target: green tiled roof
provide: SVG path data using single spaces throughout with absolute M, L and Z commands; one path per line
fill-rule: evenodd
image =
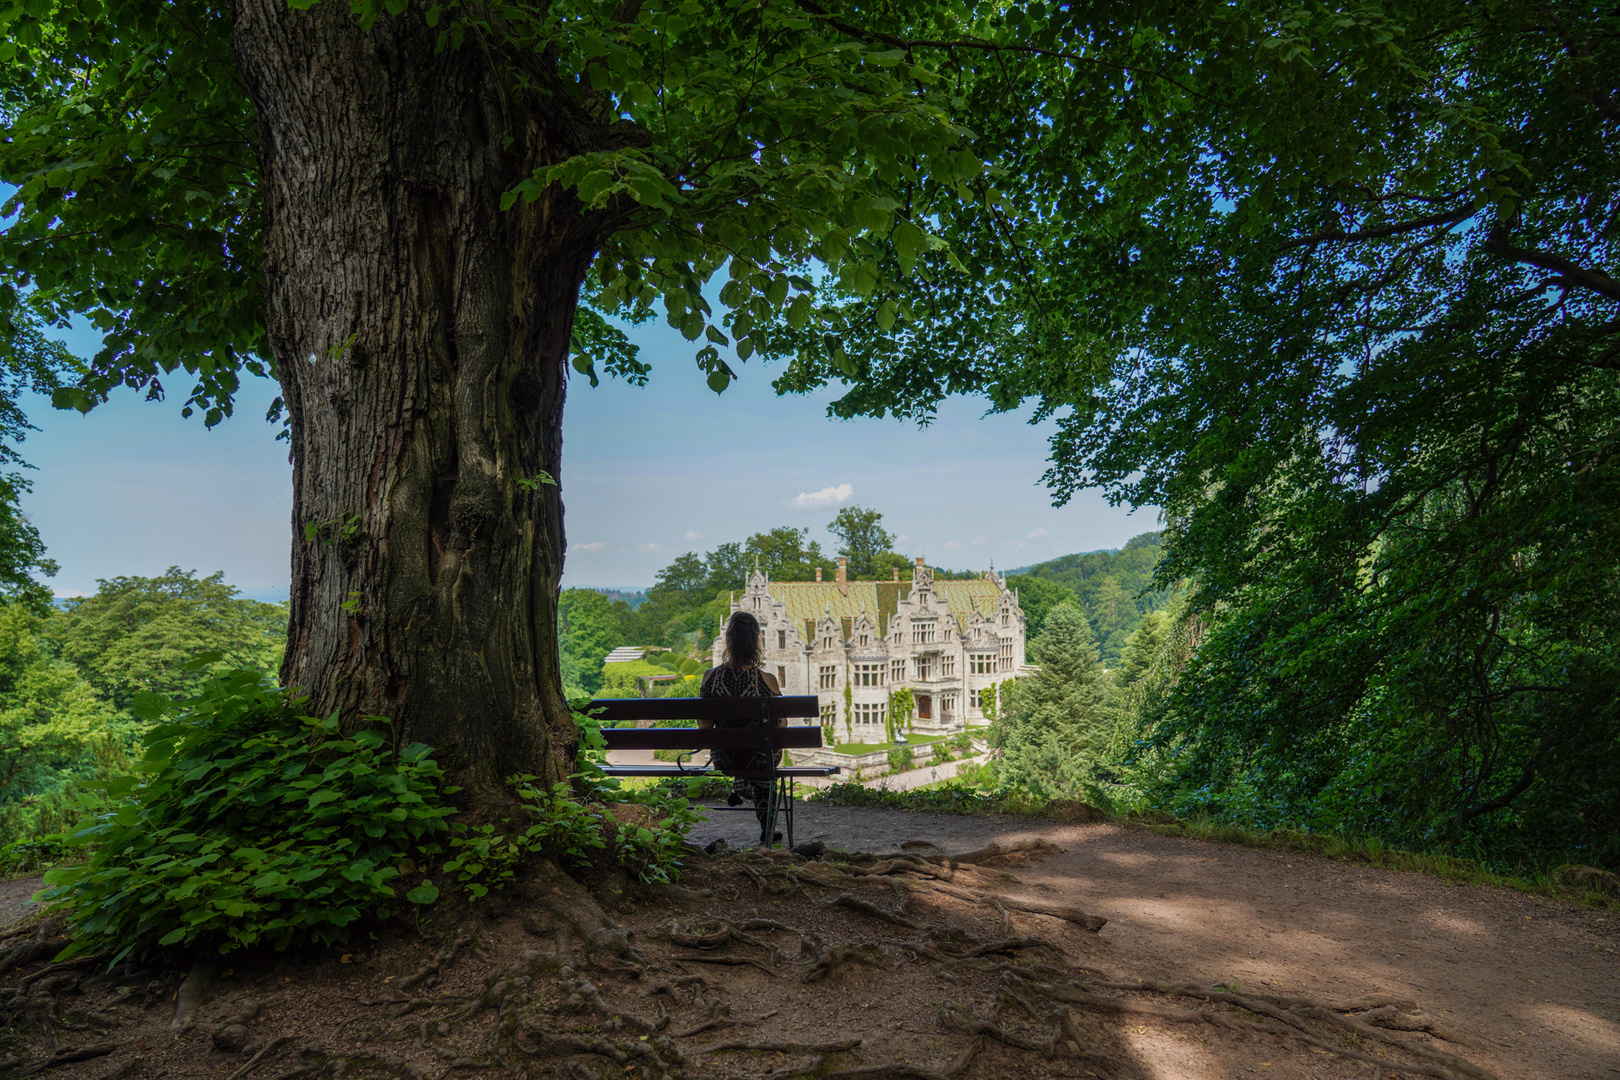
M 815 636 L 815 628 L 828 610 L 838 619 L 846 639 L 863 609 L 876 622 L 879 636 L 886 636 L 888 620 L 897 612 L 899 601 L 909 595 L 913 585 L 910 581 L 892 582 L 857 581 L 841 586 L 834 582 L 771 582 L 768 589 L 773 597 L 783 602 L 787 618 L 802 627 L 803 641 L 810 642 Z M 1000 591 L 995 583 L 981 578 L 973 580 L 935 581 L 934 590 L 947 603 L 952 614 L 965 618 L 970 612 L 970 600 L 982 612 L 989 613 L 999 599 Z

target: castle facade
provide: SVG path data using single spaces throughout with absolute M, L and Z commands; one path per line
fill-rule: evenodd
M 784 695 L 818 695 L 823 726 L 835 729 L 839 742 L 882 743 L 890 692 L 909 686 L 917 703 L 912 727 L 923 735 L 959 734 L 968 723 L 983 724 L 983 691 L 1019 674 L 1025 663 L 1025 620 L 1016 595 L 993 569 L 975 580 L 935 581 L 932 570 L 918 556 L 910 582 L 902 582 L 896 569 L 893 581 L 848 581 L 846 559 L 840 557 L 835 581 L 793 582 L 772 582 L 756 568 L 740 597 L 733 596 L 730 612 L 748 611 L 760 621 L 764 637 L 761 664 L 776 676 Z M 722 663 L 722 639 L 716 637 L 714 663 Z

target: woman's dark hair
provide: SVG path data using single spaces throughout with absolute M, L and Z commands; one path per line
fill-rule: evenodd
M 755 616 L 746 612 L 738 612 L 731 617 L 725 628 L 724 641 L 724 661 L 734 668 L 746 668 L 754 666 L 759 660 L 761 632 L 759 623 Z

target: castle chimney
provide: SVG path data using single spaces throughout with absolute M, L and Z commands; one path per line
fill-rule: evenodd
M 818 566 L 815 571 L 815 579 L 819 584 L 822 580 L 822 568 Z
M 848 561 L 847 557 L 840 556 L 837 560 L 836 582 L 840 585 L 847 584 L 847 567 Z
M 915 565 L 918 570 L 923 569 L 925 565 L 925 556 L 917 556 L 915 559 Z
M 899 582 L 899 572 L 897 567 L 893 567 L 892 570 L 893 576 L 892 580 L 895 582 Z

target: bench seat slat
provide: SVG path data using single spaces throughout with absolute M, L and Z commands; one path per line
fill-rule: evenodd
M 584 710 L 604 723 L 638 720 L 760 720 L 762 699 L 774 720 L 816 717 L 820 716 L 819 699 L 813 696 L 782 696 L 765 699 L 751 698 L 659 698 L 595 699 Z
M 681 777 L 700 778 L 708 776 L 739 776 L 765 778 L 773 774 L 764 771 L 743 770 L 736 773 L 722 773 L 708 766 L 698 766 L 681 769 L 673 764 L 649 766 L 628 765 L 618 766 L 603 766 L 602 771 L 608 775 L 631 777 Z M 773 775 L 787 777 L 822 777 L 840 773 L 840 766 L 789 766 L 778 768 Z
M 604 728 L 601 732 L 610 750 L 645 749 L 667 749 L 688 750 L 705 749 L 736 750 L 758 750 L 764 747 L 763 731 L 758 726 L 749 728 Z M 773 745 L 779 749 L 802 749 L 819 748 L 822 744 L 822 729 L 818 727 L 776 727 L 771 734 Z

